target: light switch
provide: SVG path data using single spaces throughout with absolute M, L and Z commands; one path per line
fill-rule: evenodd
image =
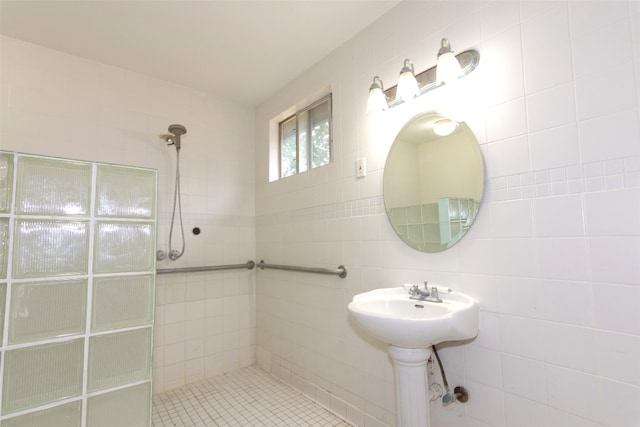
M 366 158 L 360 158 L 356 160 L 356 177 L 358 178 L 365 177 L 366 175 Z

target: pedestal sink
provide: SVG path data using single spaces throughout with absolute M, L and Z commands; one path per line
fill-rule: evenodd
M 377 339 L 389 345 L 388 351 L 394 363 L 396 398 L 397 427 L 429 427 L 429 404 L 427 393 L 426 363 L 432 353 L 431 346 L 446 341 L 455 341 L 473 338 L 477 335 L 479 328 L 479 307 L 474 299 L 462 293 L 448 290 L 440 291 L 438 296 L 441 302 L 413 299 L 405 287 L 394 287 L 374 290 L 354 296 L 348 307 L 349 313 L 363 329 Z

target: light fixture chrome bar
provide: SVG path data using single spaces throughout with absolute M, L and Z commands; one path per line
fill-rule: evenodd
M 306 272 L 322 274 L 326 274 L 337 275 L 341 278 L 345 278 L 347 275 L 347 270 L 345 266 L 341 265 L 336 269 L 321 268 L 311 267 L 291 266 L 287 265 L 267 264 L 262 259 L 257 265 L 257 267 L 262 269 L 266 268 L 292 271 L 301 272 Z
M 434 66 L 420 73 L 415 75 L 420 91 L 420 96 L 438 87 L 436 84 L 436 64 Z M 480 56 L 478 51 L 471 49 L 455 55 L 461 65 L 463 77 L 471 73 L 477 66 L 479 62 Z M 389 109 L 401 104 L 405 101 L 396 98 L 397 85 L 384 90 L 384 93 L 388 103 Z
M 240 269 L 247 269 L 251 270 L 256 266 L 255 262 L 251 260 L 244 264 L 223 265 L 211 266 L 189 267 L 178 268 L 164 269 L 156 269 L 156 274 L 186 273 L 193 272 L 200 272 L 221 270 Z

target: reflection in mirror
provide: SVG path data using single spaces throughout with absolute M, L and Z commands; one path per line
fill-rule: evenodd
M 420 113 L 409 121 L 398 134 L 388 154 L 383 177 L 383 194 L 386 213 L 395 231 L 402 240 L 414 249 L 424 252 L 440 252 L 452 246 L 462 238 L 474 221 L 482 198 L 484 183 L 484 165 L 477 141 L 468 126 L 463 122 L 456 123 L 434 112 Z

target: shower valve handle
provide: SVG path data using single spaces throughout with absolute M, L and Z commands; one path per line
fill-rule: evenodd
M 159 138 L 164 140 L 169 143 L 166 145 L 168 146 L 175 145 L 175 143 L 174 136 L 170 134 L 159 134 Z

